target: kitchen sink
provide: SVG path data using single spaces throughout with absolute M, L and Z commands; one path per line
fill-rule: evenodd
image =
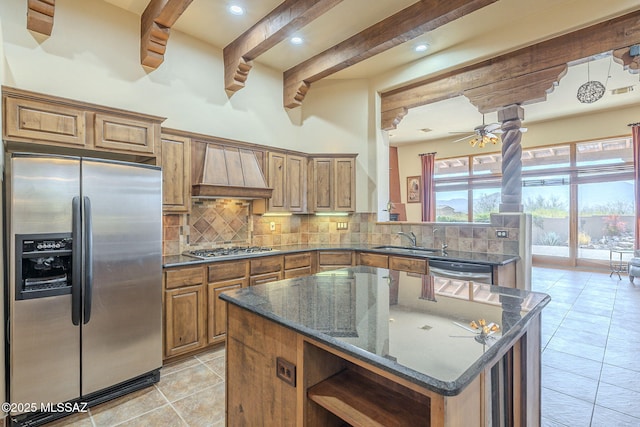
M 407 253 L 416 254 L 425 254 L 438 252 L 440 250 L 420 247 L 402 246 L 398 246 L 387 245 L 383 246 L 378 246 L 374 248 L 377 249 L 387 250 L 393 252 Z

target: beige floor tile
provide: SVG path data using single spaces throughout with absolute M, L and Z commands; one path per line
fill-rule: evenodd
M 105 427 L 112 426 L 153 410 L 167 404 L 167 400 L 162 395 L 155 386 L 144 389 L 94 407 L 90 411 L 94 422 L 97 427 Z
M 161 369 L 161 377 L 183 369 L 185 369 L 199 364 L 201 362 L 193 356 L 189 356 L 191 357 L 174 362 L 164 365 Z
M 84 412 L 82 413 L 77 413 L 60 419 L 47 424 L 46 423 L 46 427 L 92 427 L 93 425 L 91 421 L 89 412 Z
M 158 389 L 162 392 L 169 401 L 172 402 L 217 384 L 224 381 L 222 378 L 213 372 L 207 367 L 201 364 L 164 376 L 157 385 Z
M 225 359 L 224 355 L 217 357 L 210 360 L 205 363 L 208 367 L 212 369 L 216 374 L 220 375 L 223 380 L 226 376 L 225 367 Z
M 225 385 L 224 382 L 177 401 L 172 404 L 175 409 L 187 423 L 191 427 L 210 427 L 220 422 L 220 420 L 224 421 L 225 413 Z
M 157 409 L 129 420 L 117 425 L 119 427 L 147 427 L 151 426 L 174 427 L 185 427 L 187 425 L 171 407 L 169 404 L 168 404 Z
M 214 358 L 220 357 L 225 355 L 225 349 L 224 345 L 219 345 L 221 346 L 215 346 L 217 347 L 211 349 L 195 355 L 196 358 L 203 362 L 206 362 Z

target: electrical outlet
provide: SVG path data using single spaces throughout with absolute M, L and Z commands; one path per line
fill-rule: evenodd
M 276 362 L 276 376 L 282 380 L 293 387 L 297 386 L 296 385 L 296 366 L 292 363 L 280 357 L 277 357 Z
M 275 222 L 270 222 L 270 231 L 274 231 L 276 230 L 276 226 Z
M 499 238 L 508 238 L 508 230 L 496 230 L 496 237 Z

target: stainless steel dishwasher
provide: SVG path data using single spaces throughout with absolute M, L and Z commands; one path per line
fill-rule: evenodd
M 429 259 L 429 275 L 436 277 L 450 278 L 460 280 L 471 281 L 489 284 L 493 284 L 493 267 L 490 265 L 453 261 L 437 260 Z

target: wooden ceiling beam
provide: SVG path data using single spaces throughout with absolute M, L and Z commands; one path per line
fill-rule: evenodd
M 628 46 L 640 43 L 640 10 L 635 12 L 567 34 L 503 55 L 438 76 L 381 94 L 382 129 L 387 130 L 395 129 L 401 118 L 393 117 L 391 111 L 400 111 L 466 94 L 481 93 L 483 86 L 487 86 L 485 93 L 495 88 L 503 93 L 511 90 L 516 92 L 508 100 L 497 98 L 492 102 L 483 102 L 481 108 L 486 112 L 511 104 L 526 104 L 540 98 L 540 87 L 518 90 L 530 77 L 534 81 L 545 74 L 547 79 L 569 62 L 612 50 L 621 49 Z M 561 73 L 557 76 L 560 78 L 565 74 Z M 502 101 L 507 103 L 499 105 Z
M 141 32 L 140 55 L 142 65 L 155 69 L 163 62 L 167 44 L 169 37 L 171 28 L 193 0 L 151 0 L 142 15 L 141 20 Z
M 50 36 L 51 34 L 54 20 L 55 0 L 28 0 L 27 7 L 27 29 L 33 31 Z
M 230 95 L 243 88 L 254 59 L 284 40 L 291 35 L 325 13 L 343 0 L 286 0 L 248 30 L 230 43 L 223 49 L 225 81 L 225 88 Z
M 421 35 L 492 3 L 498 0 L 422 0 L 381 21 L 321 53 L 291 68 L 284 73 L 284 107 L 293 108 L 300 106 L 311 84 L 319 80 Z

